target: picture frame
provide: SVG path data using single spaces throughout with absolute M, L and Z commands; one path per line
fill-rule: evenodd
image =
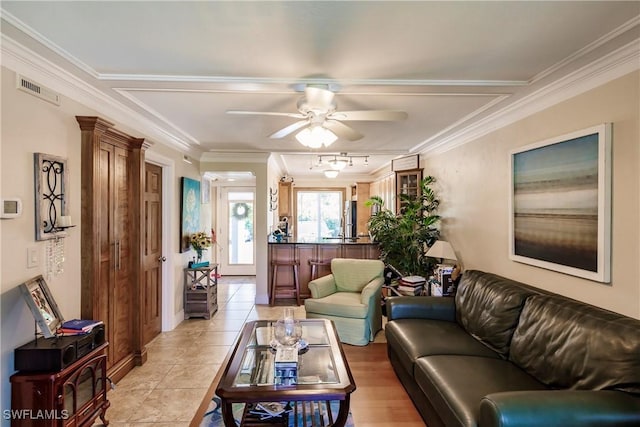
M 46 338 L 51 338 L 57 336 L 57 331 L 61 326 L 64 321 L 62 314 L 42 275 L 39 275 L 19 285 L 19 288 L 42 334 Z
M 69 186 L 69 179 L 67 167 L 67 158 L 41 153 L 34 153 L 34 181 L 35 227 L 35 237 L 37 241 L 47 240 L 66 236 L 66 228 L 61 228 L 59 222 L 60 216 L 68 216 L 67 193 Z
M 612 123 L 599 125 L 525 146 L 511 151 L 509 157 L 511 176 L 511 187 L 509 196 L 509 237 L 510 259 L 519 262 L 603 283 L 610 283 L 611 245 L 611 147 Z
M 181 177 L 181 193 L 180 242 L 180 253 L 189 251 L 191 247 L 189 239 L 192 234 L 200 230 L 200 207 L 201 201 L 200 186 L 200 182 L 186 177 Z

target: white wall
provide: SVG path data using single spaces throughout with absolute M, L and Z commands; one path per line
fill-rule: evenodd
M 59 107 L 15 89 L 15 72 L 3 67 L 1 75 L 1 120 L 0 191 L 2 197 L 20 197 L 23 203 L 23 213 L 20 218 L 0 220 L 1 251 L 0 266 L 1 295 L 0 326 L 0 408 L 10 409 L 10 389 L 9 376 L 14 372 L 13 349 L 33 340 L 34 320 L 19 292 L 18 285 L 40 274 L 45 275 L 44 250 L 47 242 L 35 242 L 35 226 L 33 153 L 40 152 L 67 158 L 69 174 L 68 206 L 72 217 L 78 226 L 70 230 L 65 240 L 65 256 L 64 273 L 52 278 L 47 283 L 65 319 L 80 317 L 80 246 L 81 224 L 80 145 L 81 137 L 76 115 L 101 115 L 100 113 L 64 97 Z M 172 220 L 166 234 L 176 244 L 169 244 L 169 277 L 164 279 L 175 297 L 173 311 L 175 318 L 170 321 L 175 326 L 182 312 L 182 270 L 189 258 L 189 253 L 180 254 L 178 244 L 179 222 L 179 176 L 187 176 L 198 180 L 200 176 L 198 164 L 188 165 L 182 161 L 182 154 L 159 144 L 155 144 L 148 150 L 149 156 L 166 159 L 174 165 L 168 192 L 175 203 L 171 207 Z M 34 268 L 27 268 L 27 252 L 28 248 L 36 248 L 40 256 L 40 264 Z M 146 136 L 116 124 L 116 128 L 138 137 Z M 8 420 L 3 420 L 1 425 L 9 425 Z
M 451 242 L 466 269 L 478 269 L 495 273 L 640 319 L 640 155 L 640 73 L 635 72 L 526 118 L 449 152 L 423 159 L 424 172 L 438 178 L 436 189 L 441 200 L 442 236 Z M 596 125 L 606 122 L 613 122 L 612 261 L 612 280 L 610 284 L 603 284 L 511 261 L 508 257 L 508 196 L 510 189 L 509 151 L 518 147 Z

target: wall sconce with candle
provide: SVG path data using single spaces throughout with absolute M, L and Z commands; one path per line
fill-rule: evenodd
M 47 240 L 46 253 L 46 265 L 48 278 L 62 273 L 65 258 L 64 251 L 64 242 L 62 238 L 66 237 L 66 230 L 74 226 L 71 218 L 68 214 L 67 195 L 69 177 L 67 171 L 67 160 L 61 157 L 40 153 L 34 153 L 35 213 L 35 236 L 37 241 Z

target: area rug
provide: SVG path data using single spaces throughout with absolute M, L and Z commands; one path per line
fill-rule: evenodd
M 293 411 L 289 417 L 289 427 L 300 426 L 307 426 L 315 425 L 323 426 L 330 425 L 326 412 L 316 406 L 313 408 L 315 409 L 311 414 L 309 410 L 303 411 L 299 405 L 296 416 Z M 214 396 L 209 405 L 200 427 L 224 427 L 221 410 L 221 401 L 218 396 Z M 237 424 L 240 425 L 240 421 L 244 410 L 244 404 L 233 404 L 233 411 Z M 339 407 L 339 401 L 332 401 L 330 403 L 333 414 L 337 415 Z M 347 427 L 354 427 L 352 414 L 349 413 L 346 424 Z M 295 418 L 297 416 L 297 424 Z

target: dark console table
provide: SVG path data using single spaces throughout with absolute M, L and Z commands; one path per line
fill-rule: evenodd
M 11 376 L 10 381 L 12 386 L 11 407 L 11 426 L 30 427 L 83 427 L 93 425 L 95 419 L 99 416 L 105 426 L 109 423 L 104 416 L 110 404 L 107 398 L 107 383 L 106 364 L 107 360 L 106 349 L 109 343 L 103 342 L 72 363 L 57 371 L 21 371 Z

